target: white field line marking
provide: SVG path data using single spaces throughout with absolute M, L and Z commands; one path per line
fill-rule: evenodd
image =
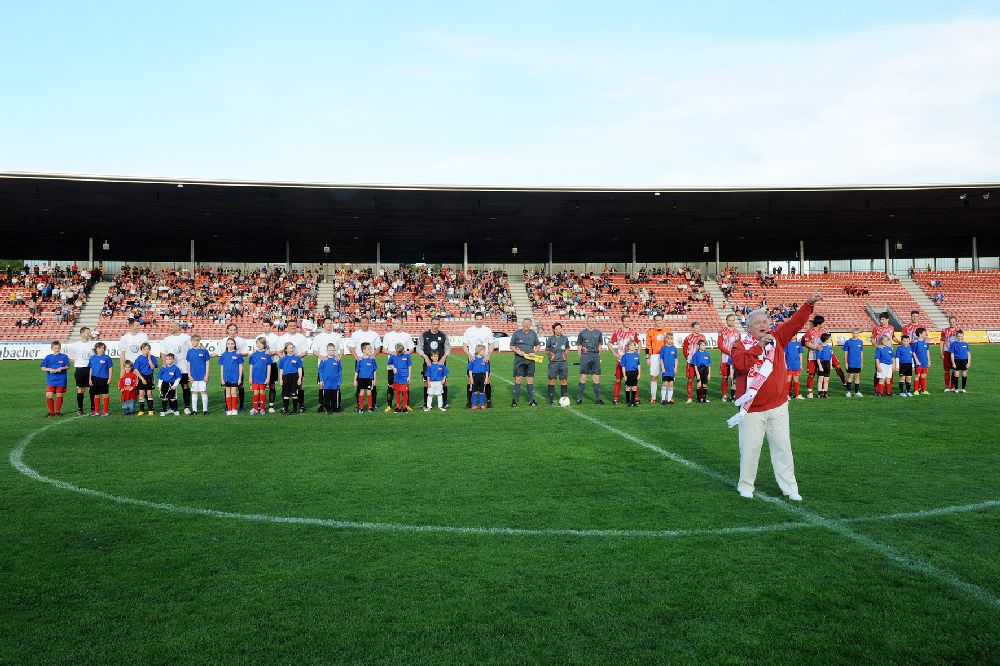
M 843 523 L 854 523 L 898 521 L 913 519 L 920 519 L 965 512 L 977 511 L 985 509 L 1000 507 L 1000 500 L 988 500 L 976 503 L 951 506 L 911 512 L 902 512 L 872 516 L 865 516 L 838 520 Z
M 781 499 L 756 491 L 754 496 L 803 520 L 808 523 L 818 527 L 824 527 L 865 546 L 879 553 L 893 562 L 966 592 L 991 606 L 1000 607 L 1000 598 L 984 588 L 963 580 L 949 572 L 850 529 L 844 522 L 827 518 L 815 513 L 791 504 Z M 650 443 L 603 422 L 578 410 L 570 409 L 570 413 L 636 444 L 655 452 L 675 462 L 735 488 L 736 482 L 717 471 Z
M 30 478 L 61 489 L 117 503 L 176 513 L 253 522 L 304 525 L 341 529 L 355 529 L 396 532 L 447 533 L 511 536 L 614 537 L 668 538 L 698 536 L 722 536 L 742 534 L 753 534 L 816 527 L 804 522 L 790 522 L 756 526 L 655 530 L 619 529 L 573 529 L 451 526 L 443 525 L 418 525 L 301 517 L 286 517 L 255 513 L 251 514 L 193 507 L 126 497 L 78 486 L 42 475 L 24 462 L 23 457 L 27 445 L 39 434 L 61 423 L 75 420 L 71 418 L 44 427 L 24 437 L 9 455 L 10 464 L 20 473 Z

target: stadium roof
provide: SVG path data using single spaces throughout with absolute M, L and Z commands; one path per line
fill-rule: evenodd
M 187 261 L 194 238 L 197 261 L 283 262 L 287 240 L 293 262 L 374 262 L 377 242 L 384 262 L 461 263 L 463 241 L 468 241 L 470 263 L 543 263 L 551 241 L 555 263 L 630 261 L 632 242 L 636 242 L 639 262 L 714 260 L 714 243 L 719 240 L 722 261 L 794 259 L 800 239 L 805 242 L 806 259 L 878 258 L 884 256 L 884 239 L 890 238 L 893 258 L 971 256 L 971 238 L 976 235 L 980 256 L 1000 256 L 1000 184 L 828 187 L 637 189 L 457 187 L 227 181 L 0 172 L 0 230 L 4 257 L 86 258 L 88 237 L 94 237 L 96 259 L 140 261 Z M 333 249 L 328 258 L 322 251 L 326 243 Z M 100 250 L 106 239 L 111 250 Z

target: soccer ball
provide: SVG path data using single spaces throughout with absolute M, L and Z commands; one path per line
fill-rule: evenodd
M 562 396 L 559 400 L 559 405 L 562 407 L 568 407 L 571 405 L 571 401 L 569 397 L 567 396 Z

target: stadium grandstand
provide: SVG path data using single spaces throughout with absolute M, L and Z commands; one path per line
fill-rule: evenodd
M 131 316 L 153 337 L 165 334 L 174 319 L 209 336 L 220 336 L 229 322 L 249 331 L 268 318 L 283 328 L 296 319 L 316 323 L 329 316 L 347 331 L 361 315 L 370 317 L 380 332 L 397 316 L 413 331 L 440 313 L 445 332 L 458 336 L 478 311 L 499 334 L 512 333 L 521 318 L 531 316 L 546 333 L 557 320 L 575 334 L 590 313 L 601 322 L 615 322 L 624 314 L 641 330 L 659 313 L 672 329 L 686 329 L 696 320 L 708 331 L 720 329 L 726 316 L 764 306 L 783 319 L 815 288 L 824 291 L 823 311 L 834 330 L 867 329 L 885 311 L 898 326 L 913 311 L 935 331 L 953 314 L 967 327 L 1000 329 L 1000 232 L 993 222 L 1000 204 L 985 185 L 917 187 L 641 190 L 341 186 L 325 184 L 202 181 L 0 173 L 0 225 L 9 257 L 46 257 L 10 265 L 0 278 L 0 338 L 11 342 L 70 338 L 75 326 L 90 325 L 111 339 L 121 334 Z M 945 226 L 955 231 L 943 236 L 935 231 Z

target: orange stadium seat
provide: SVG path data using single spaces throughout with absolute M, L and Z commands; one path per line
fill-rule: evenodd
M 922 289 L 931 297 L 936 299 L 940 307 L 947 315 L 957 317 L 960 326 L 981 329 L 1000 328 L 1000 270 L 987 271 L 919 272 L 913 276 Z

